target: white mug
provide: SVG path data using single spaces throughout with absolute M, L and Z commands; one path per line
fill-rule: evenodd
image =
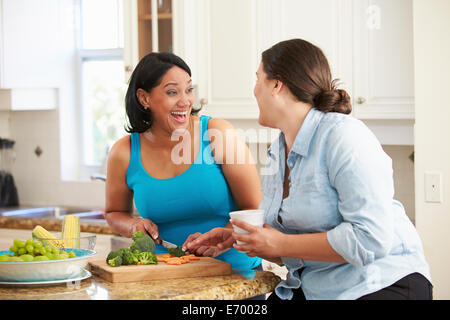
M 256 209 L 254 210 L 242 210 L 230 212 L 230 215 L 231 219 L 238 219 L 257 227 L 262 227 L 264 223 L 264 210 Z M 233 228 L 236 233 L 241 234 L 248 234 L 250 233 L 238 227 L 233 224 Z M 244 242 L 240 241 L 236 240 L 238 245 L 247 244 Z

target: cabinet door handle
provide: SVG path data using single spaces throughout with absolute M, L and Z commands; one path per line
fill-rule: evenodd
M 128 65 L 126 66 L 125 67 L 125 72 L 131 72 L 132 71 L 132 67 Z
M 357 99 L 357 103 L 360 104 L 364 104 L 366 101 L 367 100 L 363 97 L 358 97 Z

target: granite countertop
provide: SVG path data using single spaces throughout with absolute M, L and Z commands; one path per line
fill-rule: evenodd
M 28 218 L 16 217 L 0 216 L 0 228 L 19 229 L 25 229 L 32 230 L 36 225 L 40 225 L 46 229 L 50 231 L 56 231 L 60 232 L 62 228 L 62 219 L 54 218 Z M 84 232 L 102 234 L 113 234 L 108 224 L 105 219 L 80 219 L 80 231 Z
M 226 276 L 217 276 L 147 281 L 124 283 L 114 283 L 108 282 L 94 275 L 87 279 L 81 281 L 51 286 L 33 287 L 14 287 L 0 286 L 0 300 L 118 300 L 235 300 L 244 299 L 272 292 L 281 279 L 269 271 L 256 271 L 253 276 L 246 276 L 236 273 Z
M 232 300 L 245 299 L 272 292 L 282 278 L 269 271 L 255 271 L 243 273 L 233 270 L 233 274 L 226 276 L 215 276 L 147 281 L 124 283 L 111 283 L 95 275 L 82 281 L 56 285 L 36 287 L 0 286 L 0 300 L 40 300 L 97 300 L 160 300 L 164 299 L 189 300 L 208 300 L 219 299 Z M 0 229 L 0 250 L 7 250 L 15 238 L 26 239 L 30 237 L 30 229 Z M 107 255 L 110 250 L 111 235 L 103 234 L 97 234 L 96 247 L 97 257 Z

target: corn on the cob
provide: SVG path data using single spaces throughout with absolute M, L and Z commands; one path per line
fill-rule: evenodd
M 32 235 L 40 240 L 44 245 L 48 245 L 52 246 L 56 248 L 64 248 L 64 243 L 60 240 L 57 239 L 53 234 L 49 232 L 41 226 L 37 225 L 32 231 Z M 42 240 L 42 239 L 46 239 L 47 240 Z
M 74 215 L 66 215 L 64 217 L 62 229 L 62 240 L 63 238 L 65 248 L 80 248 L 80 218 Z

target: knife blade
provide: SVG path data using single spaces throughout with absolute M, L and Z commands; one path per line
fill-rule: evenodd
M 162 238 L 158 237 L 156 240 L 157 243 L 160 244 L 167 249 L 171 248 L 175 248 L 180 247 L 175 244 L 172 243 L 164 240 Z M 186 253 L 187 254 L 189 254 L 189 251 L 182 251 Z
M 161 245 L 164 247 L 168 249 L 170 248 L 174 248 L 178 247 L 178 246 L 174 244 L 167 241 L 161 239 Z

